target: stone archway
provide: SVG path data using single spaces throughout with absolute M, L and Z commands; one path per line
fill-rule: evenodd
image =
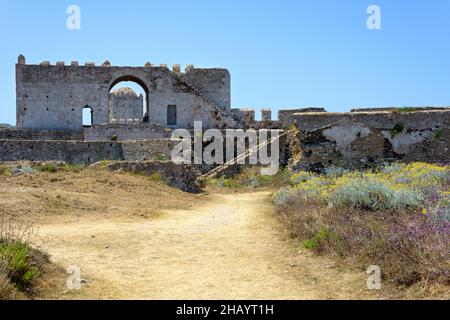
M 140 78 L 136 76 L 127 74 L 129 75 L 123 75 L 119 77 L 112 81 L 110 85 L 108 90 L 108 94 L 110 94 L 112 89 L 117 85 L 120 83 L 125 82 L 132 82 L 138 85 L 142 88 L 145 93 L 145 101 L 143 111 L 143 115 L 141 118 L 144 122 L 148 122 L 149 119 L 150 109 L 149 86 Z

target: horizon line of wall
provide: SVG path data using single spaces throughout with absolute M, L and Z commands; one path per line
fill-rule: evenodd
M 101 65 L 97 66 L 95 62 L 89 61 L 85 62 L 84 65 L 80 64 L 78 60 L 74 60 L 66 65 L 65 61 L 57 61 L 54 65 L 49 61 L 43 61 L 38 64 L 27 64 L 31 65 L 47 67 L 53 66 L 60 67 L 85 67 L 89 68 L 96 67 L 107 68 L 111 67 L 124 68 L 124 67 L 137 68 L 137 66 L 113 66 L 109 60 L 105 60 Z M 143 67 L 146 68 L 165 68 L 170 70 L 167 64 L 163 64 L 155 65 L 147 61 Z M 171 71 L 175 73 L 182 73 L 180 64 L 173 64 Z M 18 60 L 18 65 L 26 65 L 26 59 L 23 55 L 19 55 Z M 197 68 L 192 64 L 187 64 L 185 67 L 184 72 L 188 72 L 189 70 L 198 69 L 203 69 L 201 68 Z
M 332 115 L 335 114 L 358 113 L 368 112 L 372 113 L 383 112 L 414 112 L 425 111 L 445 110 L 450 109 L 450 106 L 422 106 L 418 107 L 410 106 L 405 107 L 371 107 L 353 108 L 349 111 L 337 112 L 329 112 L 323 107 L 305 107 L 301 108 L 279 109 L 277 113 L 278 119 L 284 126 L 289 121 L 289 118 L 298 113 L 324 113 Z M 244 119 L 248 122 L 254 123 L 257 122 L 255 109 L 251 108 L 231 108 L 231 115 L 235 117 Z M 260 108 L 261 122 L 275 121 L 272 115 L 272 110 L 269 108 Z

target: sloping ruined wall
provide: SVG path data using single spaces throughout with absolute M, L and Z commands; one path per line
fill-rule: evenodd
M 450 162 L 450 109 L 444 110 L 408 112 L 370 112 L 335 114 L 318 114 L 310 113 L 293 115 L 299 131 L 299 147 L 302 157 L 291 166 L 296 169 L 320 171 L 329 166 L 337 166 L 347 168 L 369 168 L 374 167 L 384 162 L 399 161 L 407 162 L 416 161 L 446 163 Z

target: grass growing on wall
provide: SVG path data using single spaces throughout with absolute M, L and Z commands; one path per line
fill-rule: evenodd
M 335 168 L 329 169 L 326 175 L 318 175 L 307 172 L 300 172 L 290 177 L 290 186 L 282 188 L 273 195 L 273 203 L 279 213 L 286 221 L 305 248 L 313 250 L 318 253 L 328 253 L 350 260 L 363 269 L 371 265 L 379 265 L 386 280 L 401 285 L 408 286 L 424 280 L 450 284 L 450 167 L 421 163 L 387 165 L 375 172 L 347 171 Z

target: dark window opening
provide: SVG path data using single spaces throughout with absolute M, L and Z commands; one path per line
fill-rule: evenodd
M 169 126 L 173 126 L 177 125 L 177 109 L 176 105 L 169 105 L 167 109 L 167 125 Z

